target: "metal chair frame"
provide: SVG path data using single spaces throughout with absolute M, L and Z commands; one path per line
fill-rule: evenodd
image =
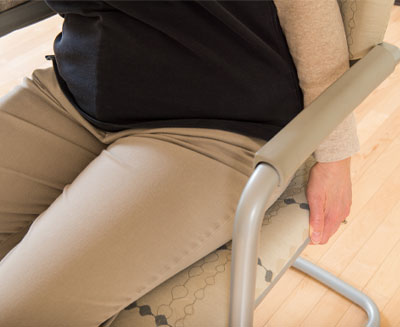
M 257 152 L 255 162 L 256 166 L 243 191 L 236 212 L 232 242 L 231 284 L 229 322 L 229 327 L 251 327 L 253 323 L 253 316 L 255 305 L 255 284 L 259 236 L 264 215 L 267 209 L 266 205 L 272 193 L 290 174 L 295 172 L 325 137 L 374 89 L 385 79 L 389 76 L 400 59 L 400 50 L 390 44 L 382 43 L 374 48 L 363 58 L 354 65 L 307 108 L 306 108 L 271 140 Z M 264 297 L 290 266 L 299 270 L 334 290 L 362 308 L 368 315 L 367 327 L 380 327 L 380 316 L 378 308 L 371 298 L 337 277 L 307 260 L 298 256 L 310 242 L 308 237 L 304 243 L 277 276 L 264 294 Z M 55 14 L 43 1 L 27 1 L 0 14 L 0 37 L 20 28 L 30 25 Z M 288 140 L 287 134 L 292 126 L 304 124 L 312 117 L 310 124 L 319 125 L 318 120 L 322 118 L 317 112 L 322 112 L 321 106 L 326 107 L 326 101 L 330 102 L 330 107 L 345 107 L 339 116 L 334 118 L 329 127 L 324 129 L 321 139 L 317 137 L 311 143 L 309 138 L 296 135 Z M 300 142 L 301 151 L 285 157 L 275 151 L 273 144 L 280 144 L 282 154 L 288 149 L 293 150 L 293 142 Z M 380 65 L 385 68 L 382 73 L 371 77 L 371 66 Z M 334 108 L 326 109 L 324 114 L 328 115 Z M 346 101 L 350 105 L 342 105 Z M 274 155 L 269 157 L 268 152 Z
M 303 162 L 309 157 L 323 139 L 342 121 L 383 81 L 391 74 L 400 60 L 400 49 L 388 43 L 383 43 L 376 46 L 365 56 L 356 63 L 314 101 L 308 106 L 256 153 L 254 164 L 256 166 L 243 191 L 239 201 L 235 217 L 232 244 L 229 327 L 251 327 L 253 323 L 253 313 L 255 305 L 256 270 L 258 253 L 259 236 L 268 200 L 275 189 L 298 169 Z M 375 327 L 380 326 L 380 315 L 376 304 L 365 294 L 325 270 L 302 258 L 298 257 L 303 249 L 308 245 L 311 239 L 307 238 L 301 247 L 275 279 L 274 284 L 291 265 L 301 271 L 336 291 L 364 309 L 368 316 L 368 327 Z M 315 133 L 315 139 L 310 139 L 309 132 L 319 128 L 322 133 Z

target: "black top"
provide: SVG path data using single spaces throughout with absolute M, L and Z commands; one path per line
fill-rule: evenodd
M 299 85 L 295 67 L 279 22 L 276 9 L 273 1 L 93 1 L 75 1 L 45 0 L 50 7 L 65 18 L 62 31 L 55 39 L 53 63 L 60 86 L 68 98 L 85 119 L 102 130 L 115 131 L 138 127 L 199 127 L 223 129 L 268 140 L 303 109 L 303 96 Z

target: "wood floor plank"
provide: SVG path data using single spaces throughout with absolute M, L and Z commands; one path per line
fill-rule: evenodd
M 253 327 L 260 327 L 265 326 L 270 318 L 273 314 L 282 304 L 286 300 L 287 296 L 287 290 L 295 288 L 305 276 L 304 274 L 291 267 L 286 272 L 278 282 L 267 295 L 264 299 L 255 310 Z
M 371 206 L 366 207 L 366 211 L 376 208 L 386 207 L 387 204 L 391 208 L 389 212 L 380 212 L 377 210 L 371 214 L 386 215 L 385 219 L 380 223 L 373 234 L 361 248 L 354 258 L 339 277 L 345 281 L 350 283 L 355 287 L 363 290 L 365 286 L 378 270 L 380 266 L 394 247 L 400 241 L 400 202 L 398 202 L 396 191 L 400 189 L 400 164 L 396 171 L 396 176 L 391 175 L 386 184 L 378 191 L 379 195 L 371 201 Z M 329 321 L 329 326 L 335 326 L 344 315 L 352 319 L 352 314 L 345 312 L 350 308 L 350 303 L 337 295 L 332 290 L 325 293 L 317 305 L 312 310 L 309 315 L 301 325 L 308 326 L 312 326 L 322 319 Z M 328 312 L 326 310 L 327 306 L 334 308 Z M 391 197 L 390 202 L 387 197 Z M 381 203 L 382 198 L 385 203 Z M 395 203 L 395 206 L 390 204 Z M 347 317 L 347 324 L 349 322 Z
M 346 251 L 335 254 L 341 246 L 335 241 L 347 243 L 351 236 L 341 235 L 347 230 L 351 231 L 358 226 L 352 227 L 352 225 L 357 222 L 356 217 L 363 207 L 374 195 L 377 189 L 379 189 L 387 178 L 388 178 L 400 161 L 400 156 L 396 155 L 400 152 L 400 136 L 391 142 L 384 152 L 373 162 L 369 168 L 360 178 L 357 183 L 353 185 L 353 199 L 351 212 L 348 218 L 348 224 L 342 225 L 338 231 L 331 238 L 327 245 L 315 246 L 310 246 L 306 248 L 302 255 L 309 260 L 323 264 L 325 268 L 332 268 L 334 273 L 339 268 L 337 264 L 336 260 L 342 261 L 351 254 Z M 327 255 L 326 259 L 322 258 Z
M 400 70 L 398 66 L 396 70 L 355 112 L 358 122 L 361 126 L 361 152 L 352 158 L 353 198 L 352 211 L 348 219 L 350 223 L 336 233 L 327 245 L 319 246 L 309 246 L 301 255 L 314 262 L 322 261 L 330 271 L 339 273 L 347 267 L 350 272 L 359 265 L 358 270 L 362 267 L 362 259 L 356 257 L 357 254 L 374 234 L 374 229 L 378 229 L 379 225 L 374 221 L 374 217 L 370 216 L 369 220 L 375 227 L 365 226 L 369 221 L 361 219 L 364 205 L 365 209 L 384 206 L 387 201 L 392 205 L 400 201 L 400 188 L 395 184 L 391 187 L 382 185 L 386 179 L 390 179 L 390 175 L 398 164 L 399 150 L 398 145 L 393 145 L 393 141 L 400 138 L 400 94 L 399 90 L 400 78 Z M 290 316 L 291 323 L 308 326 L 332 326 L 343 318 L 358 314 L 357 322 L 365 320 L 365 313 L 357 307 L 353 308 L 350 302 L 331 291 L 323 288 L 316 290 L 321 294 L 321 303 L 317 302 L 318 310 L 310 305 L 308 314 L 302 322 L 296 321 L 292 323 L 292 317 L 296 309 L 296 303 L 299 304 L 298 309 L 302 311 L 307 310 L 301 301 L 314 287 L 308 288 L 303 278 L 296 284 L 286 288 L 287 298 L 297 298 L 292 302 L 286 299 L 272 316 L 269 312 L 270 319 L 264 317 L 268 326 L 273 324 L 284 326 Z M 340 235 L 348 230 L 355 230 L 360 226 L 370 234 L 364 236 L 364 240 L 358 239 L 358 247 L 352 248 L 352 233 L 348 231 L 344 237 Z M 389 33 L 385 40 L 400 46 L 399 29 L 393 33 Z M 349 273 L 348 280 L 351 284 L 356 282 L 358 275 Z M 398 7 L 392 13 L 392 19 L 400 17 Z M 298 289 L 304 289 L 303 296 L 298 294 Z M 391 200 L 384 200 L 386 195 L 392 195 Z M 365 275 L 367 280 L 372 271 L 368 271 Z M 281 309 L 281 321 L 277 318 Z M 303 314 L 296 313 L 294 317 L 303 316 Z M 361 223 L 356 223 L 357 217 L 360 219 Z M 317 311 L 321 313 L 312 318 Z M 334 321 L 330 321 L 333 313 Z M 374 113 L 378 114 L 375 121 Z M 331 303 L 337 303 L 332 308 Z M 287 309 L 293 307 L 293 312 Z M 353 228 L 349 227 L 356 222 Z M 376 195 L 380 197 L 373 200 Z M 351 248 L 348 254 L 347 248 Z M 386 211 L 387 207 L 381 210 Z M 385 172 L 385 168 L 390 170 Z M 357 234 L 353 234 L 355 239 Z M 344 270 L 345 277 L 347 272 Z M 369 206 L 365 206 L 370 202 Z M 380 264 L 379 260 L 376 264 Z M 319 325 L 315 325 L 318 321 Z
M 398 288 L 393 296 L 388 303 L 383 309 L 381 313 L 382 327 L 391 326 L 400 326 L 400 287 L 398 287 Z
M 388 217 L 394 218 L 390 214 L 396 205 L 400 206 L 396 191 L 400 189 L 400 163 L 392 170 L 396 173 L 388 177 L 383 186 L 376 192 L 375 197 L 370 200 L 359 214 L 358 222 L 341 235 L 346 238 L 334 244 L 334 249 L 317 264 L 361 289 L 369 279 L 374 271 L 379 267 L 380 261 L 375 257 L 375 266 L 369 262 L 371 272 L 366 271 L 366 265 L 368 257 L 368 251 L 376 246 L 374 235 L 381 236 L 381 232 L 388 225 L 396 242 L 400 233 L 400 219 L 396 224 L 397 229 L 393 229 L 394 223 Z M 269 323 L 277 326 L 284 323 L 287 317 L 291 317 L 291 323 L 298 326 L 305 322 L 307 326 L 311 326 L 317 321 L 324 319 L 330 323 L 339 319 L 347 308 L 341 300 L 337 298 L 338 307 L 329 314 L 324 308 L 333 298 L 329 295 L 332 291 L 328 292 L 324 286 L 312 287 L 312 279 L 305 277 L 291 294 L 290 298 L 273 315 Z M 382 245 L 379 254 L 382 262 L 386 256 Z M 299 304 L 298 298 L 305 298 L 312 297 L 312 302 L 304 300 Z M 386 253 L 393 248 L 388 238 Z M 361 274 L 364 274 L 364 284 L 358 284 L 353 280 L 362 281 Z M 335 266 L 323 267 L 333 262 Z M 302 310 L 295 306 L 300 304 Z M 312 315 L 308 318 L 308 312 Z M 346 268 L 350 269 L 347 274 Z M 301 316 L 298 312 L 301 311 Z
M 53 53 L 53 43 L 56 36 L 61 30 L 63 19 L 57 15 L 44 20 L 38 23 L 16 31 L 5 36 L 0 39 L 0 97 L 8 92 L 16 85 L 20 84 L 23 77 L 30 75 L 34 69 L 47 67 L 52 64 L 44 58 L 45 55 Z
M 382 310 L 396 294 L 396 290 L 400 287 L 400 280 L 399 276 L 400 268 L 400 239 L 396 244 L 380 266 L 378 270 L 371 279 L 363 290 L 366 294 L 372 298 L 380 310 Z M 350 323 L 362 321 L 360 315 L 354 315 L 355 305 L 353 304 L 351 309 L 346 313 L 337 325 L 339 327 L 346 327 Z M 400 202 L 396 210 L 397 217 L 397 221 L 400 214 Z
M 392 89 L 396 89 L 398 101 L 392 101 L 391 109 L 387 111 L 390 114 L 381 126 L 375 131 L 371 130 L 371 136 L 361 144 L 361 148 L 359 152 L 352 157 L 351 171 L 353 186 L 353 202 L 350 215 L 347 220 L 351 222 L 353 217 L 360 209 L 360 205 L 366 202 L 365 197 L 358 196 L 359 194 L 366 195 L 364 192 L 360 194 L 359 189 L 363 190 L 366 184 L 369 184 L 369 176 L 365 174 L 375 174 L 378 169 L 371 168 L 377 159 L 390 145 L 394 138 L 400 138 L 400 95 L 396 87 Z M 332 246 L 337 238 L 339 238 L 344 229 L 339 229 L 327 245 L 319 246 L 308 246 L 302 254 L 306 258 L 315 262 L 320 259 L 325 252 Z M 376 107 L 384 107 L 383 103 L 375 102 Z M 380 185 L 370 184 L 368 188 L 371 189 Z M 358 184 L 361 179 L 361 185 Z M 370 168 L 372 171 L 367 172 Z M 398 70 L 400 73 L 400 66 Z
M 400 188 L 399 184 L 400 158 L 400 66 L 396 71 L 386 80 L 355 110 L 361 149 L 352 159 L 353 202 L 351 214 L 348 218 L 348 224 L 342 226 L 326 245 L 307 247 L 302 256 L 339 275 L 354 286 L 362 288 L 376 301 L 382 312 L 382 326 L 400 327 L 400 272 L 399 218 Z M 366 321 L 365 313 L 359 308 L 339 295 L 291 267 L 255 311 L 255 326 L 284 326 L 322 327 L 329 326 L 362 326 Z M 0 97 L 22 81 L 23 76 L 29 76 L 34 69 L 48 67 L 52 63 L 44 59 L 44 55 L 51 53 L 55 36 L 61 31 L 63 19 L 57 15 L 36 24 L 20 30 L 0 39 Z M 400 7 L 393 7 L 389 25 L 384 41 L 400 46 Z
M 368 139 L 363 143 L 361 143 L 361 148 L 359 152 L 353 156 L 351 160 L 352 170 L 352 181 L 355 185 L 361 177 L 392 142 L 393 138 L 397 138 L 400 137 L 400 102 L 396 107 L 396 109 Z

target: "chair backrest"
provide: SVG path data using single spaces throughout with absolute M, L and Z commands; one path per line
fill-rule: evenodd
M 339 5 L 343 19 L 347 40 L 349 48 L 350 60 L 356 60 L 361 58 L 373 47 L 382 42 L 389 22 L 391 8 L 392 8 L 395 0 L 338 0 Z

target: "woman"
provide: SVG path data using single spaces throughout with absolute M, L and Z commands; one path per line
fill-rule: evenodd
M 236 206 L 243 188 L 251 173 L 254 153 L 348 68 L 347 46 L 336 0 L 318 1 L 239 1 L 48 1 L 48 5 L 65 18 L 63 29 L 54 42 L 53 68 L 35 70 L 31 79 L 27 78 L 0 101 L 0 180 L 0 223 L 2 259 L 0 263 L 0 326 L 97 326 L 156 286 L 218 247 L 230 240 Z M 350 158 L 359 148 L 353 116 L 349 116 L 320 146 L 314 154 L 318 162 L 311 171 L 307 194 L 310 205 L 310 224 L 314 243 L 325 244 L 348 214 L 351 202 Z M 276 199 L 284 188 L 274 194 Z

